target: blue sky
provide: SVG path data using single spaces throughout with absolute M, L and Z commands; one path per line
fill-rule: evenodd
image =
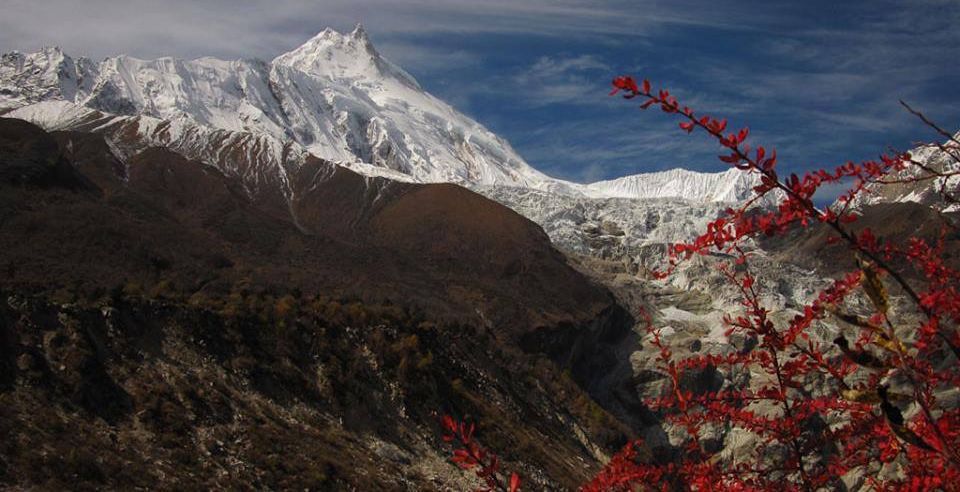
M 642 0 L 630 2 L 558 0 L 277 0 L 271 3 L 239 0 L 184 1 L 6 0 L 0 27 L 0 51 L 35 49 L 44 44 L 59 44 L 70 54 L 100 57 L 125 52 L 139 57 L 178 56 L 258 57 L 267 59 L 296 46 L 327 26 L 346 31 L 362 21 L 378 49 L 413 74 L 425 88 L 505 137 L 534 166 L 552 175 L 577 181 L 589 181 L 681 166 L 701 170 L 723 170 L 725 165 L 716 159 L 717 146 L 703 137 L 676 131 L 676 120 L 654 111 L 640 113 L 631 103 L 606 96 L 612 76 L 632 73 L 664 86 L 701 111 L 728 117 L 735 126 L 750 125 L 755 142 L 777 147 L 784 167 L 792 171 L 872 157 L 889 146 L 904 148 L 934 136 L 900 108 L 897 100 L 905 99 L 951 130 L 960 130 L 960 2 L 955 0 L 867 1 L 736 1 Z

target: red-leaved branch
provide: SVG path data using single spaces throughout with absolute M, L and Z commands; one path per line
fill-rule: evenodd
M 886 241 L 867 228 L 853 229 L 859 213 L 852 210 L 857 197 L 889 184 L 937 182 L 937 194 L 946 204 L 956 203 L 958 170 L 938 169 L 903 152 L 881 155 L 879 159 L 782 177 L 778 172 L 776 150 L 748 144 L 749 128 L 727 132 L 727 120 L 698 114 L 664 89 L 654 91 L 649 81 L 618 76 L 612 93 L 641 101 L 641 109 L 657 106 L 665 113 L 680 117 L 679 129 L 690 134 L 699 129 L 725 149 L 718 159 L 740 170 L 759 176 L 752 200 L 709 223 L 703 235 L 670 247 L 668 267 L 654 276 L 665 279 L 686 259 L 715 252 L 732 256 L 731 263 L 719 262 L 720 273 L 739 293 L 740 309 L 724 316 L 727 337 L 736 333 L 757 341 L 754 348 L 723 355 L 696 355 L 677 360 L 652 323 L 648 323 L 651 342 L 659 351 L 658 364 L 674 390 L 647 403 L 687 436 L 677 455 L 668 461 L 640 460 L 636 451 L 643 443 L 631 443 L 583 490 L 806 490 L 833 489 L 853 483 L 883 490 L 960 489 L 960 404 L 954 396 L 960 387 L 960 293 L 960 274 L 949 262 L 946 247 L 952 225 L 946 221 L 939 238 L 910 237 L 906 242 Z M 790 320 L 780 323 L 762 299 L 758 274 L 751 270 L 748 239 L 780 235 L 820 222 L 833 232 L 830 243 L 845 243 L 858 268 L 840 276 Z M 682 386 L 683 373 L 709 367 L 726 371 L 743 370 L 764 376 L 763 383 L 698 394 Z M 742 429 L 756 437 L 752 449 L 731 455 L 709 450 L 700 442 L 706 428 Z M 904 103 L 947 142 L 932 145 L 956 164 L 960 164 L 960 142 Z M 812 199 L 821 185 L 853 182 L 833 206 L 818 208 Z M 840 330 L 832 341 L 812 334 L 814 325 L 828 319 Z M 888 285 L 911 302 L 915 313 L 894 304 Z M 852 298 L 866 298 L 870 313 L 855 313 Z M 778 205 L 773 210 L 754 206 L 771 193 Z
M 665 89 L 654 90 L 650 82 L 625 76 L 614 79 L 612 92 L 679 118 L 679 129 L 689 134 L 699 130 L 721 146 L 720 161 L 758 177 L 752 198 L 710 222 L 703 233 L 691 240 L 669 246 L 666 269 L 653 272 L 654 279 L 666 279 L 689 258 L 717 253 L 733 260 L 716 262 L 720 274 L 735 290 L 740 306 L 723 316 L 726 337 L 737 336 L 753 343 L 736 350 L 678 356 L 649 316 L 645 315 L 649 342 L 657 350 L 656 363 L 670 389 L 646 401 L 680 437 L 671 441 L 672 451 L 652 453 L 642 439 L 627 444 L 582 490 L 589 492 L 651 490 L 812 490 L 867 487 L 879 490 L 960 490 L 960 276 L 956 258 L 957 226 L 945 217 L 938 237 L 916 235 L 893 242 L 858 224 L 861 198 L 891 185 L 929 185 L 945 207 L 956 205 L 960 196 L 960 141 L 904 102 L 904 106 L 946 141 L 927 145 L 953 164 L 937 166 L 904 152 L 889 152 L 874 160 L 796 174 L 780 175 L 776 150 L 749 143 L 749 128 L 728 131 L 727 120 L 697 113 Z M 756 239 L 784 235 L 816 225 L 832 232 L 822 247 L 844 245 L 854 268 L 837 276 L 793 316 L 786 318 L 763 302 L 763 272 L 752 267 Z M 473 440 L 474 426 L 444 416 L 445 441 L 457 444 L 452 460 L 464 469 L 474 470 L 489 490 L 519 490 L 520 477 L 501 478 L 498 458 Z M 725 384 L 720 391 L 695 391 L 684 383 L 688 374 L 709 369 L 726 374 L 750 374 L 750 384 Z M 817 207 L 813 198 L 822 185 L 853 183 L 831 206 Z M 740 448 L 732 441 L 716 447 L 717 428 L 722 438 L 733 431 L 741 433 Z
M 480 445 L 474 438 L 475 424 L 462 421 L 458 421 L 448 414 L 441 418 L 441 424 L 444 430 L 443 441 L 457 445 L 452 454 L 452 461 L 462 469 L 474 471 L 485 485 L 477 491 L 488 492 L 496 491 L 509 492 L 519 492 L 522 479 L 515 473 L 511 473 L 508 480 L 501 477 L 499 457 Z

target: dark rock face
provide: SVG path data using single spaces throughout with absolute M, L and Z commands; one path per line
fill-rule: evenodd
M 29 370 L 32 360 L 29 358 L 25 358 L 21 361 L 18 357 L 18 350 L 15 331 L 13 325 L 13 320 L 6 317 L 0 317 L 0 391 L 6 391 L 12 388 L 16 380 L 16 371 L 19 366 L 23 366 L 23 370 Z
M 27 122 L 11 119 L 2 119 L 0 125 L 0 182 L 10 185 L 28 185 L 47 186 L 58 185 L 64 187 L 75 188 L 84 185 L 83 181 L 66 161 L 62 159 L 57 141 L 45 131 Z
M 4 299 L 8 305 L 5 311 L 11 314 L 19 314 L 21 318 L 12 324 L 10 347 L 15 352 L 19 352 L 17 359 L 17 368 L 29 382 L 53 388 L 69 402 L 92 415 L 110 423 L 114 423 L 129 415 L 131 403 L 129 394 L 113 380 L 107 372 L 110 357 L 107 342 L 106 326 L 98 316 L 71 317 L 48 306 L 33 305 L 20 298 Z M 50 326 L 58 326 L 58 330 L 49 330 Z M 16 306 L 14 311 L 9 305 Z
M 569 369 L 575 381 L 588 391 L 597 401 L 624 422 L 638 429 L 646 411 L 632 385 L 633 373 L 629 358 L 638 343 L 638 337 L 633 330 L 634 320 L 626 310 L 619 306 L 613 306 L 593 323 L 585 327 L 569 324 L 540 328 L 521 337 L 520 346 L 526 351 L 542 351 L 562 366 Z
M 51 134 L 57 143 L 63 158 L 75 169 L 97 187 L 106 193 L 113 193 L 119 190 L 128 178 L 126 164 L 116 157 L 104 139 L 97 135 L 79 132 L 62 131 Z
M 158 147 L 119 159 L 99 135 L 79 132 L 47 133 L 22 121 L 0 120 L 0 360 L 0 433 L 18 436 L 0 447 L 0 484 L 63 487 L 76 475 L 86 486 L 186 488 L 207 487 L 396 489 L 462 488 L 471 486 L 448 462 L 434 426 L 435 412 L 449 412 L 478 421 L 485 443 L 534 480 L 532 487 L 573 488 L 599 466 L 597 450 L 614 451 L 626 438 L 624 426 L 587 396 L 586 389 L 606 408 L 623 415 L 632 407 L 608 381 L 624 381 L 633 322 L 608 293 L 572 269 L 539 227 L 505 207 L 453 185 L 411 185 L 364 177 L 313 159 L 289 177 L 290 197 L 248 193 L 243 180 Z M 76 450 L 61 459 L 34 453 L 47 445 Z

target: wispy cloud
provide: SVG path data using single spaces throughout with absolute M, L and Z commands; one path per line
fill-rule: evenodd
M 473 33 L 540 35 L 552 37 L 625 36 L 637 37 L 650 34 L 666 26 L 707 26 L 732 29 L 757 29 L 776 21 L 779 9 L 747 8 L 736 2 L 704 5 L 690 0 L 680 0 L 666 4 L 652 0 L 640 0 L 627 5 L 609 0 L 594 1 L 578 0 L 458 0 L 302 0 L 168 0 L 161 2 L 150 0 L 87 0 L 80 2 L 69 0 L 6 0 L 0 27 L 0 49 L 33 48 L 50 42 L 100 57 L 126 50 L 141 56 L 173 55 L 178 56 L 210 55 L 228 57 L 252 56 L 270 58 L 296 45 L 327 26 L 346 29 L 361 20 L 374 32 L 386 38 L 405 36 L 458 35 Z
M 516 88 L 515 92 L 521 92 L 526 95 L 524 101 L 527 105 L 540 106 L 554 104 L 597 104 L 598 95 L 602 94 L 608 83 L 611 67 L 593 55 L 581 55 L 570 57 L 556 57 L 544 56 L 539 58 L 528 68 L 521 71 L 510 78 L 508 82 Z
M 452 50 L 435 44 L 404 41 L 378 43 L 377 49 L 389 59 L 405 69 L 413 72 L 428 73 L 446 71 L 455 71 L 468 66 L 475 66 L 484 62 L 483 57 L 480 53 L 461 49 Z
M 547 56 L 539 58 L 530 68 L 528 73 L 544 77 L 552 77 L 568 75 L 572 73 L 577 73 L 590 70 L 610 70 L 610 66 L 593 55 L 588 54 L 579 56 L 559 59 Z

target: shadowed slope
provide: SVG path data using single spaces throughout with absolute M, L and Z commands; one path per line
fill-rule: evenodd
M 162 148 L 145 148 L 120 159 L 98 134 L 44 131 L 23 122 L 0 118 L 0 176 L 0 218 L 0 404 L 9 410 L 0 416 L 0 432 L 17 437 L 0 446 L 0 482 L 60 488 L 75 476 L 86 486 L 186 488 L 298 488 L 388 490 L 393 482 L 410 489 L 470 488 L 447 461 L 432 423 L 440 410 L 477 420 L 487 443 L 531 479 L 531 488 L 570 488 L 588 476 L 603 456 L 624 441 L 623 428 L 563 373 L 565 367 L 583 384 L 590 355 L 608 353 L 629 331 L 631 324 L 609 294 L 570 268 L 539 227 L 506 208 L 458 186 L 405 184 L 365 177 L 312 158 L 290 176 L 290 201 L 277 194 L 251 194 L 246 180 Z M 564 335 L 546 347 L 516 342 L 555 331 Z M 59 451 L 41 456 L 33 451 L 52 446 Z

